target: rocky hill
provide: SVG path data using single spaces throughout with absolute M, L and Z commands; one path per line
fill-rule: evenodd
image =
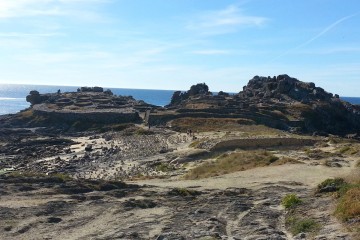
M 16 126 L 27 127 L 53 127 L 59 129 L 87 129 L 96 125 L 133 123 L 142 121 L 138 113 L 143 112 L 150 108 L 155 108 L 157 107 L 140 100 L 136 100 L 131 96 L 116 96 L 109 90 L 104 91 L 102 87 L 82 87 L 76 92 L 62 92 L 41 94 L 34 89 L 25 99 L 31 104 L 30 108 L 12 116 L 2 117 L 0 124 L 4 127 L 12 127 Z
M 360 133 L 360 107 L 341 100 L 337 94 L 328 93 L 320 87 L 316 87 L 314 83 L 306 83 L 298 80 L 287 75 L 280 75 L 276 77 L 262 77 L 256 76 L 248 82 L 241 92 L 232 96 L 221 91 L 218 95 L 212 95 L 205 84 L 200 84 L 192 86 L 190 90 L 183 93 L 179 92 L 175 92 L 168 108 L 174 110 L 178 113 L 177 117 L 199 117 L 244 118 L 251 119 L 257 123 L 289 131 L 321 134 L 331 134 L 344 135 L 351 134 L 355 136 Z

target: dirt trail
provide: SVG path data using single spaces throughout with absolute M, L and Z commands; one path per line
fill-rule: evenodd
M 319 183 L 328 178 L 343 176 L 350 174 L 352 168 L 349 167 L 345 168 L 331 168 L 321 165 L 317 166 L 313 166 L 302 164 L 289 164 L 291 165 L 274 166 L 257 168 L 215 177 L 197 180 L 170 179 L 165 181 L 161 179 L 157 179 L 133 182 L 139 184 L 147 184 L 162 187 L 189 187 L 196 186 L 205 189 L 225 189 L 235 187 L 239 188 L 244 187 L 253 189 L 260 188 L 265 185 L 271 183 L 277 183 L 290 182 L 300 183 L 310 188 L 316 187 Z

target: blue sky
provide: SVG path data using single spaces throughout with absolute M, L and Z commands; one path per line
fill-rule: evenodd
M 57 85 L 91 86 L 98 85 L 105 87 L 184 90 L 199 82 L 206 82 L 212 91 L 223 91 L 238 92 L 255 75 L 272 76 L 286 73 L 303 81 L 313 82 L 331 92 L 346 96 L 360 96 L 360 1 L 356 0 L 101 0 L 0 0 L 0 83 L 40 84 Z

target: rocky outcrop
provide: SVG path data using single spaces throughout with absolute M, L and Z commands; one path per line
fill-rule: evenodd
M 318 134 L 325 134 L 329 133 L 333 134 L 344 135 L 350 133 L 358 133 L 360 130 L 360 108 L 344 101 L 340 100 L 338 95 L 330 93 L 319 87 L 316 87 L 314 83 L 306 83 L 290 77 L 287 75 L 280 75 L 276 77 L 262 77 L 256 76 L 252 79 L 249 82 L 238 95 L 238 98 L 249 103 L 254 105 L 258 102 L 266 103 L 262 107 L 261 111 L 268 110 L 272 111 L 276 110 L 289 118 L 296 119 L 304 122 L 304 126 L 301 131 L 317 133 Z
M 49 98 L 49 96 L 47 95 L 40 95 L 40 93 L 38 91 L 34 90 L 32 90 L 26 98 L 26 101 L 29 102 L 32 106 L 48 100 Z
M 195 97 L 208 96 L 212 95 L 213 94 L 209 91 L 209 87 L 204 83 L 201 83 L 191 86 L 190 90 L 189 90 L 185 92 L 178 91 L 174 92 L 173 96 L 172 96 L 170 104 L 169 103 L 168 107 L 173 107 L 183 103 L 184 101 L 189 100 Z
M 292 99 L 300 102 L 307 103 L 311 101 L 316 101 L 320 100 L 324 101 L 328 101 L 333 98 L 333 94 L 327 92 L 323 89 L 319 87 L 316 87 L 314 83 L 308 83 L 302 82 L 285 74 L 286 75 L 280 75 L 276 77 L 262 77 L 256 76 L 252 79 L 248 83 L 239 94 L 240 97 L 246 99 L 251 98 L 255 99 L 264 98 L 276 98 L 281 99 L 285 97 L 287 99 Z
M 80 90 L 82 92 L 104 92 L 103 88 L 102 87 L 98 87 L 94 86 L 96 87 L 81 87 Z
M 41 94 L 37 91 L 31 91 L 26 100 L 32 104 L 28 114 L 22 114 L 17 115 L 18 125 L 33 127 L 31 126 L 41 127 L 50 125 L 59 128 L 66 129 L 70 129 L 74 126 L 86 126 L 90 127 L 94 124 L 114 124 L 134 122 L 140 122 L 141 120 L 139 113 L 151 108 L 156 108 L 157 106 L 148 104 L 141 100 L 139 101 L 130 96 L 116 96 L 109 90 L 104 91 L 102 87 L 82 87 L 76 92 L 60 92 L 49 94 Z M 80 127 L 85 130 L 88 127 Z M 12 120 L 12 125 L 16 122 Z M 24 115 L 28 117 L 23 117 Z
M 212 95 L 209 90 L 206 84 L 200 84 L 192 86 L 188 92 L 175 92 L 168 107 L 168 111 L 163 111 L 152 115 L 152 120 L 154 124 L 177 118 L 186 117 L 233 118 L 240 118 L 250 119 L 258 124 L 263 124 L 271 127 L 293 132 L 302 132 L 323 135 L 331 134 L 342 135 L 360 133 L 360 107 L 341 100 L 337 94 L 334 95 L 317 86 L 313 83 L 306 83 L 285 74 L 274 77 L 266 77 L 256 76 L 249 81 L 242 91 L 235 95 L 231 95 L 221 92 L 217 95 Z

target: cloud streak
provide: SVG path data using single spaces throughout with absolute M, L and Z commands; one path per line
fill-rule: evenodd
M 272 59 L 271 62 L 272 62 L 291 53 L 292 52 L 301 48 L 308 45 L 321 37 L 331 30 L 333 29 L 340 24 L 345 21 L 358 15 L 359 15 L 360 12 L 357 12 L 357 13 L 349 15 L 339 19 L 333 23 L 328 26 L 319 33 L 310 39 L 303 43 L 295 47 Z
M 76 14 L 85 15 L 83 16 L 92 15 L 96 14 L 92 11 L 86 10 L 87 6 L 97 4 L 101 4 L 111 2 L 108 0 L 69 0 L 0 0 L 0 19 L 15 18 L 24 17 L 47 16 L 76 16 Z
M 0 37 L 9 38 L 16 38 L 33 37 L 54 37 L 63 36 L 66 34 L 60 33 L 55 32 L 53 33 L 27 33 L 15 32 L 11 32 L 1 33 L 0 31 Z
M 189 30 L 199 31 L 204 34 L 222 34 L 237 31 L 241 27 L 256 27 L 263 26 L 269 19 L 263 17 L 246 15 L 240 7 L 235 5 L 231 5 L 223 9 L 216 11 L 210 11 L 203 13 L 199 15 L 192 21 L 186 26 Z
M 230 54 L 230 51 L 226 50 L 210 49 L 206 50 L 202 50 L 192 51 L 191 53 L 199 55 L 226 55 Z

